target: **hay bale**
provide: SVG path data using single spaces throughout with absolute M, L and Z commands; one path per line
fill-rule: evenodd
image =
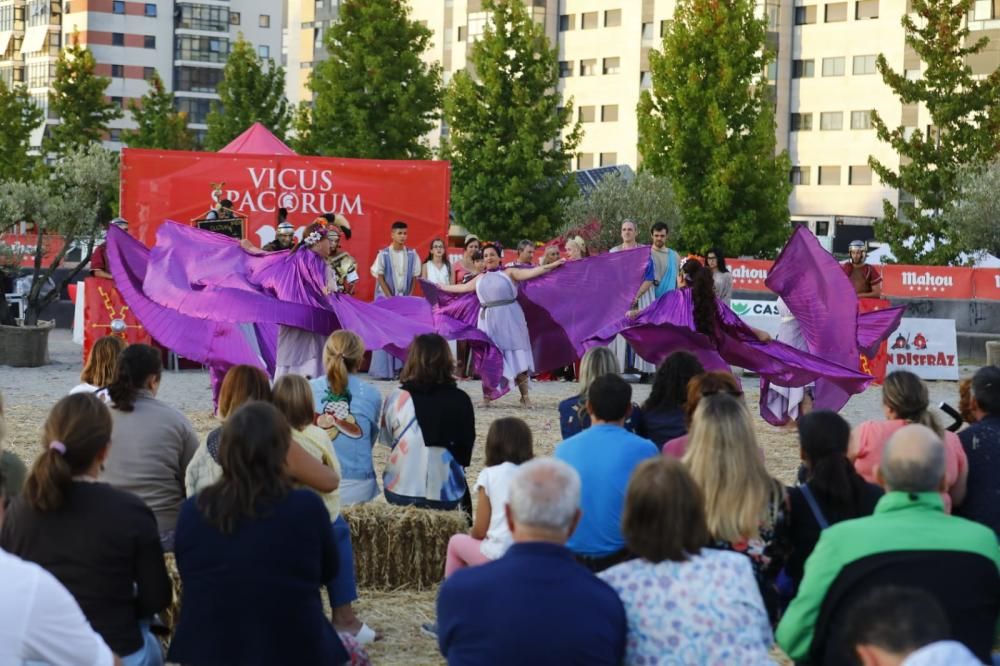
M 441 511 L 394 505 L 382 502 L 370 502 L 343 508 L 343 515 L 350 528 L 353 547 L 357 583 L 359 587 L 389 590 L 404 588 L 420 590 L 434 587 L 442 580 L 448 541 L 452 535 L 466 532 L 468 528 L 467 516 L 461 511 Z

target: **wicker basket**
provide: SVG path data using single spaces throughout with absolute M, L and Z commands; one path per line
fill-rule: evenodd
M 39 367 L 49 363 L 48 342 L 49 333 L 55 326 L 55 321 L 41 321 L 35 326 L 14 326 L 0 325 L 0 365 L 6 365 L 16 367 Z

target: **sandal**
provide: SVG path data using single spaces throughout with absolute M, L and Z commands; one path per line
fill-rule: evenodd
M 354 635 L 359 644 L 366 645 L 381 639 L 381 636 L 368 626 L 367 623 L 363 623 L 361 629 Z

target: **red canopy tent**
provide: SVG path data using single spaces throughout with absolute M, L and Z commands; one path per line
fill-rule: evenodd
M 296 155 L 296 153 L 262 124 L 257 122 L 217 152 L 222 153 L 253 154 L 262 155 Z

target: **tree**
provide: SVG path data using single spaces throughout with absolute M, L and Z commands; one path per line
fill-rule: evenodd
M 580 123 L 571 124 L 573 101 L 569 98 L 564 106 L 556 89 L 558 82 L 557 56 L 540 26 L 531 20 L 521 0 L 486 0 L 482 5 L 489 14 L 482 37 L 472 45 L 469 59 L 475 74 L 465 71 L 456 73 L 445 96 L 444 114 L 451 131 L 441 153 L 453 162 L 452 204 L 458 220 L 484 237 L 511 243 L 520 238 L 550 239 L 559 225 L 561 204 L 576 191 L 575 181 L 568 177 L 570 159 L 581 138 Z
M 669 178 L 685 218 L 685 239 L 691 250 L 700 251 L 722 244 L 731 255 L 769 255 L 777 250 L 790 232 L 788 207 L 790 163 L 786 154 L 775 155 L 774 109 L 769 99 L 765 70 L 774 55 L 765 44 L 765 22 L 756 15 L 758 4 L 752 0 L 679 0 L 672 23 L 663 38 L 663 52 L 651 51 L 652 89 L 641 94 L 639 105 L 639 144 L 644 169 Z
M 36 174 L 40 163 L 38 156 L 32 154 L 30 148 L 31 135 L 44 121 L 44 113 L 33 101 L 25 86 L 19 85 L 10 88 L 0 79 L 0 154 L 3 158 L 0 162 L 0 180 L 27 180 Z
M 223 79 L 218 86 L 219 102 L 214 104 L 207 118 L 206 149 L 214 151 L 220 149 L 256 122 L 261 123 L 283 141 L 293 120 L 293 112 L 284 94 L 284 69 L 269 59 L 266 64 L 251 44 L 240 36 L 233 45 L 224 70 Z
M 640 241 L 648 232 L 653 222 L 662 221 L 667 223 L 671 230 L 671 245 L 676 245 L 683 234 L 680 211 L 676 204 L 671 186 L 667 179 L 644 171 L 630 180 L 617 174 L 603 178 L 589 194 L 580 194 L 566 203 L 564 214 L 565 222 L 562 234 L 583 227 L 595 221 L 601 225 L 597 236 L 590 239 L 588 244 L 599 250 L 607 250 L 621 242 L 620 231 L 622 219 L 633 219 L 639 230 Z
M 427 159 L 432 153 L 424 137 L 436 124 L 442 99 L 441 65 L 425 63 L 421 58 L 430 45 L 433 32 L 410 17 L 410 11 L 406 0 L 345 0 L 340 6 L 338 21 L 327 30 L 324 43 L 329 56 L 315 67 L 308 85 L 314 93 L 313 105 L 312 140 L 319 153 L 341 157 L 392 159 Z
M 1000 90 L 1000 70 L 982 79 L 974 79 L 966 58 L 984 49 L 989 39 L 984 37 L 968 45 L 970 33 L 965 20 L 975 0 L 913 0 L 912 8 L 919 18 L 919 26 L 908 13 L 902 19 L 906 43 L 920 56 L 923 66 L 920 79 L 912 80 L 890 68 L 884 55 L 878 55 L 876 66 L 885 82 L 905 104 L 923 104 L 929 112 L 932 129 L 929 133 L 918 128 L 890 127 L 877 112 L 873 112 L 872 119 L 878 138 L 891 145 L 901 158 L 901 167 L 896 171 L 871 156 L 868 162 L 884 184 L 913 197 L 901 198 L 899 210 L 888 201 L 883 202 L 884 218 L 875 224 L 878 238 L 889 243 L 895 257 L 902 263 L 951 263 L 963 249 L 952 237 L 949 230 L 948 217 L 956 202 L 959 172 L 967 165 L 983 165 L 997 155 L 1000 148 L 1000 110 L 996 105 Z
M 187 126 L 187 114 L 176 110 L 174 103 L 174 94 L 167 91 L 158 73 L 154 71 L 149 81 L 149 90 L 141 99 L 139 103 L 129 101 L 129 109 L 138 129 L 123 131 L 123 142 L 130 147 L 181 150 L 192 150 L 195 145 L 194 137 Z
M 122 116 L 121 110 L 105 98 L 105 91 L 111 80 L 95 74 L 96 61 L 90 50 L 79 43 L 78 35 L 74 33 L 70 40 L 72 44 L 61 51 L 56 64 L 56 73 L 49 98 L 50 109 L 59 117 L 60 123 L 52 127 L 47 141 L 43 142 L 44 152 L 62 155 L 89 144 L 102 140 L 110 122 Z
M 112 206 L 117 199 L 118 179 L 118 155 L 94 143 L 72 150 L 54 165 L 51 178 L 31 181 L 0 181 L 0 227 L 5 229 L 22 221 L 34 229 L 36 237 L 31 283 L 26 302 L 25 325 L 35 325 L 42 310 L 57 298 L 64 287 L 74 281 L 89 260 L 105 221 L 110 217 Z M 83 257 L 75 269 L 66 273 L 51 290 L 46 288 L 70 249 L 82 245 Z M 49 238 L 54 235 L 60 236 L 65 244 L 47 266 L 42 266 Z
M 968 167 L 959 172 L 957 200 L 954 209 L 948 217 L 952 238 L 956 245 L 973 254 L 984 251 L 1000 257 L 1000 199 L 997 195 L 1000 190 L 1000 159 L 996 159 L 985 167 Z

